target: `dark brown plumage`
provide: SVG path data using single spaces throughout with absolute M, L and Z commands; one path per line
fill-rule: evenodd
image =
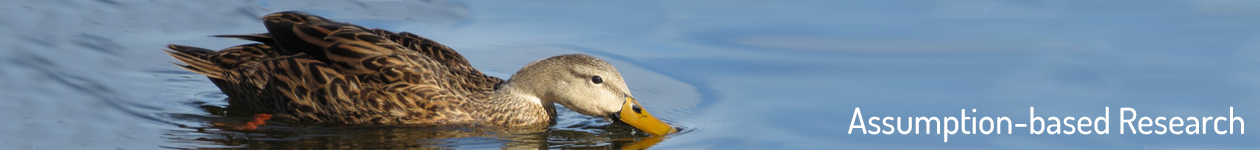
M 518 126 L 533 123 L 480 112 L 489 105 L 469 103 L 508 103 L 484 101 L 494 90 L 495 85 L 501 83 L 502 79 L 485 75 L 471 66 L 460 54 L 445 46 L 428 39 L 406 32 L 396 33 L 380 29 L 370 29 L 350 24 L 331 21 L 320 17 L 297 12 L 282 12 L 265 16 L 264 21 L 271 33 L 243 35 L 222 35 L 217 37 L 239 38 L 262 43 L 240 45 L 216 51 L 181 45 L 170 45 L 168 53 L 186 64 L 180 67 L 207 76 L 227 94 L 231 105 L 269 113 L 276 113 L 299 121 L 344 124 L 371 124 L 444 125 L 463 125 Z M 486 121 L 475 118 L 500 117 L 499 121 Z M 549 118 L 531 118 L 549 120 Z
M 380 29 L 370 29 L 299 12 L 279 12 L 262 17 L 269 33 L 238 35 L 221 35 L 216 37 L 235 38 L 261 42 L 236 46 L 217 51 L 188 46 L 170 45 L 167 53 L 186 64 L 179 67 L 208 76 L 229 98 L 229 104 L 302 122 L 356 125 L 472 126 L 538 128 L 554 123 L 556 102 L 582 114 L 606 118 L 616 118 L 654 135 L 673 133 L 674 129 L 639 108 L 621 76 L 611 64 L 588 55 L 570 54 L 555 56 L 530 63 L 514 74 L 509 81 L 486 75 L 472 67 L 464 57 L 449 47 L 407 32 L 396 33 Z M 635 111 L 620 111 L 627 108 L 636 108 Z

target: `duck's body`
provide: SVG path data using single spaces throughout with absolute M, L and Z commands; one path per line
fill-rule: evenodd
M 263 21 L 270 32 L 261 34 L 220 36 L 257 41 L 261 43 L 234 46 L 220 51 L 171 44 L 169 54 L 188 65 L 179 65 L 188 70 L 208 76 L 229 98 L 230 105 L 280 116 L 302 122 L 362 125 L 470 126 L 515 127 L 542 127 L 554 123 L 555 114 L 554 103 L 559 103 L 583 114 L 608 118 L 625 118 L 623 108 L 634 107 L 636 113 L 641 112 L 616 70 L 603 61 L 587 55 L 573 54 L 556 56 L 531 63 L 513 76 L 511 81 L 485 75 L 471 66 L 466 59 L 450 48 L 425 38 L 405 32 L 397 33 L 379 29 L 371 29 L 297 12 L 282 12 L 264 16 Z M 674 132 L 672 128 L 661 133 Z

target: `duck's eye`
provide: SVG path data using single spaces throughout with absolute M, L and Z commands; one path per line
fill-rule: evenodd
M 593 83 L 598 84 L 602 83 L 603 81 L 601 77 L 597 75 L 596 75 L 592 77 L 591 80 Z
M 642 109 L 639 105 L 635 104 L 632 104 L 632 109 L 635 113 L 640 114 L 642 113 Z

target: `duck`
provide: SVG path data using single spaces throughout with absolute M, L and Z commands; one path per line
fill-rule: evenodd
M 528 63 L 506 80 L 487 75 L 476 69 L 461 55 L 449 47 L 426 38 L 407 32 L 395 32 L 340 22 L 297 11 L 271 13 L 261 18 L 268 33 L 228 35 L 217 35 L 213 37 L 243 39 L 258 42 L 225 48 L 217 51 L 192 46 L 169 44 L 165 52 L 183 64 L 172 63 L 193 73 L 207 76 L 228 98 L 229 106 L 242 108 L 298 122 L 343 125 L 461 126 L 466 127 L 513 128 L 543 128 L 556 124 L 556 103 L 578 113 L 629 125 L 643 132 L 656 136 L 674 133 L 678 130 L 647 112 L 633 96 L 622 76 L 614 66 L 605 61 L 586 54 L 563 54 Z

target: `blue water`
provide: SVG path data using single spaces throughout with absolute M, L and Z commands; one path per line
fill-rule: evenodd
M 622 72 L 636 97 L 656 116 L 683 128 L 685 132 L 664 137 L 650 148 L 669 149 L 925 149 L 952 148 L 1017 149 L 1181 149 L 1226 148 L 1253 149 L 1259 146 L 1257 133 L 1216 135 L 1209 127 L 1206 135 L 1120 134 L 1120 107 L 1134 108 L 1140 117 L 1228 116 L 1232 106 L 1234 116 L 1252 120 L 1254 131 L 1260 112 L 1260 44 L 1260 2 L 1235 0 L 1155 1 L 1036 1 L 972 0 L 928 1 L 648 1 L 644 2 L 373 0 L 347 1 L 227 1 L 50 0 L 0 2 L 0 113 L 0 149 L 312 148 L 317 149 L 368 148 L 540 148 L 625 147 L 650 139 L 626 134 L 626 128 L 562 109 L 560 122 L 548 132 L 516 135 L 451 129 L 330 127 L 272 123 L 262 131 L 235 131 L 213 128 L 213 123 L 249 120 L 249 114 L 227 108 L 226 96 L 204 77 L 170 65 L 174 60 L 160 51 L 169 43 L 218 49 L 249 42 L 238 40 L 213 38 L 208 35 L 265 32 L 259 16 L 278 11 L 298 10 L 368 27 L 416 33 L 459 50 L 477 69 L 505 78 L 528 62 L 560 54 L 587 53 L 609 61 Z M 977 109 L 968 117 L 1008 117 L 1016 123 L 1028 123 L 1031 106 L 1039 117 L 1096 117 L 1110 113 L 1110 134 L 1032 135 L 1027 128 L 1015 128 L 1013 134 L 951 135 L 946 143 L 941 134 L 869 135 L 848 131 L 856 108 L 861 108 L 864 117 L 960 117 L 960 110 Z M 476 136 L 446 137 L 447 132 L 473 132 Z

